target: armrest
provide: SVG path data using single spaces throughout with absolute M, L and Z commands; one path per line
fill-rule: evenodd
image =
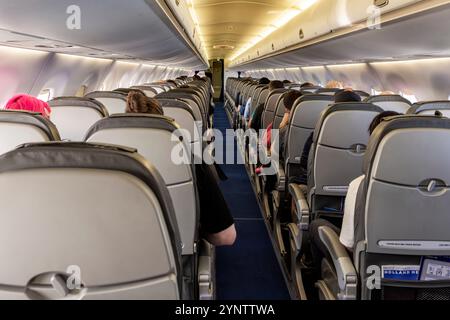
M 330 228 L 326 226 L 319 227 L 319 234 L 320 238 L 330 254 L 337 272 L 340 291 L 337 296 L 341 300 L 356 300 L 357 294 L 358 276 L 352 261 L 345 247 L 340 243 L 338 235 Z
M 277 176 L 277 185 L 276 189 L 280 192 L 285 192 L 286 180 L 286 176 L 284 168 L 278 165 Z
M 198 269 L 198 275 L 199 297 L 200 300 L 213 300 L 214 298 L 214 247 L 205 241 L 203 239 L 200 247 Z
M 307 191 L 307 187 L 303 185 L 293 184 L 289 184 L 289 191 L 295 203 L 299 227 L 300 229 L 305 231 L 308 230 L 309 226 L 310 212 L 310 208 L 306 197 Z

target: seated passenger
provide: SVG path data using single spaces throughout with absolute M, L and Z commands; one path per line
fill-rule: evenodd
M 319 228 L 323 226 L 327 226 L 333 229 L 338 234 L 340 234 L 340 241 L 349 251 L 353 251 L 354 245 L 354 221 L 357 196 L 359 188 L 365 177 L 364 174 L 354 180 L 350 183 L 345 202 L 342 229 L 340 229 L 327 220 L 321 219 L 314 220 L 310 225 L 311 249 L 316 263 L 320 263 L 323 257 L 328 254 L 325 247 L 320 239 L 319 232 Z M 386 118 L 400 115 L 399 113 L 391 111 L 385 111 L 387 112 L 380 113 L 372 122 L 369 128 L 370 135 L 372 135 L 380 123 Z
M 335 80 L 332 80 L 327 83 L 325 88 L 330 89 L 344 89 L 344 87 L 343 83 Z
M 140 91 L 133 90 L 129 92 L 127 99 L 126 109 L 126 113 L 140 113 L 160 115 L 164 115 L 163 109 L 159 103 L 156 99 L 150 98 Z
M 281 123 L 279 127 L 279 150 L 278 150 L 280 166 L 284 168 L 284 153 L 286 141 L 287 134 L 289 127 L 289 122 L 292 109 L 296 100 L 304 95 L 299 91 L 294 90 L 290 90 L 289 92 L 285 94 L 283 102 L 285 106 L 285 112 Z
M 290 90 L 284 96 L 283 100 L 285 107 L 285 112 L 281 123 L 279 127 L 279 136 L 278 153 L 279 157 L 280 165 L 284 167 L 284 155 L 285 141 L 289 122 L 290 118 L 290 114 L 296 100 L 304 95 L 300 91 L 294 90 Z M 272 148 L 271 141 L 273 126 L 272 122 L 268 127 L 262 139 L 263 146 L 265 146 L 269 152 L 267 153 L 271 154 L 275 151 Z M 260 167 L 256 169 L 256 173 L 260 175 L 262 168 Z
M 234 129 L 236 129 L 238 125 L 238 115 L 244 116 L 245 108 L 245 106 L 242 106 L 240 102 L 241 98 L 241 92 L 237 93 L 236 101 L 233 103 L 235 104 L 234 109 L 235 110 L 233 119 Z M 262 78 L 261 80 L 260 78 L 259 84 L 267 84 L 271 81 L 270 80 L 266 78 Z M 253 81 L 249 78 L 243 79 L 243 83 L 248 83 Z
M 315 85 L 309 82 L 304 82 L 306 83 L 301 84 L 300 89 L 305 89 L 313 87 L 315 87 Z
M 264 111 L 265 104 L 265 100 L 255 109 L 249 120 L 248 125 L 249 128 L 253 129 L 258 132 L 261 128 L 262 115 Z M 269 84 L 269 91 L 271 92 L 277 89 L 283 89 L 284 87 L 283 83 L 281 81 L 275 80 L 276 81 L 271 81 Z
M 197 186 L 199 192 L 200 210 L 200 233 L 207 241 L 216 246 L 220 246 L 233 245 L 236 239 L 236 231 L 233 218 L 230 213 L 229 209 L 218 184 L 218 179 L 216 178 L 219 174 L 213 165 L 212 166 L 204 164 L 194 166 L 195 170 Z M 164 114 L 163 110 L 159 103 L 156 99 L 149 98 L 137 91 L 133 91 L 128 94 L 126 113 L 142 113 L 160 115 Z
M 20 94 L 15 96 L 8 101 L 4 109 L 7 110 L 11 110 L 26 111 L 34 113 L 39 113 L 44 117 L 48 119 L 50 118 L 51 108 L 48 103 L 47 103 L 32 96 L 24 94 Z
M 301 173 L 299 176 L 290 178 L 293 180 L 291 182 L 303 185 L 307 185 L 308 164 L 309 156 L 313 142 L 314 132 L 312 132 L 306 141 L 302 154 L 300 163 L 300 167 Z M 338 91 L 335 95 L 335 103 L 354 102 L 361 102 L 361 97 L 350 89 Z

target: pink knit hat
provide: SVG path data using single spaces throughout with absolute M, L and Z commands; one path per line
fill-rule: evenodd
M 15 96 L 8 101 L 5 107 L 6 110 L 20 110 L 27 111 L 35 113 L 39 113 L 46 118 L 50 118 L 51 109 L 48 103 L 47 103 L 32 96 L 22 94 Z

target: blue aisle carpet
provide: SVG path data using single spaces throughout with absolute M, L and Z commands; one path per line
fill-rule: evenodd
M 280 267 L 278 263 L 259 207 L 244 165 L 223 165 L 222 168 L 229 179 L 221 184 L 221 188 L 226 200 L 235 219 L 238 237 L 236 244 L 232 247 L 217 248 L 216 266 L 217 280 L 217 294 L 219 300 L 286 300 L 290 298 Z M 225 134 L 226 129 L 230 128 L 227 116 L 222 104 L 217 104 L 214 117 L 214 126 Z

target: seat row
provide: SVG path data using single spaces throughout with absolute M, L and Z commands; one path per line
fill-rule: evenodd
M 11 244 L 1 258 L 6 262 L 2 273 L 11 289 L 0 290 L 1 298 L 55 299 L 213 299 L 215 294 L 214 275 L 214 249 L 199 237 L 199 221 L 200 207 L 190 144 L 203 141 L 197 136 L 197 141 L 186 141 L 177 131 L 182 128 L 196 131 L 195 122 L 200 120 L 201 126 L 207 127 L 201 116 L 209 103 L 210 89 L 208 82 L 200 81 L 180 84 L 189 88 L 175 88 L 155 96 L 162 103 L 166 116 L 135 114 L 124 114 L 126 98 L 125 92 L 96 92 L 84 98 L 62 97 L 51 101 L 52 117 L 48 120 L 39 115 L 24 112 L 0 111 L 1 148 L 0 153 L 0 190 L 22 190 L 13 196 L 8 192 L 2 193 L 3 237 Z M 69 289 L 60 283 L 69 280 L 71 274 L 67 270 L 74 266 L 81 270 L 80 285 Z M 180 150 L 181 162 L 170 161 L 173 150 Z M 33 262 L 27 261 L 33 255 Z
M 360 198 L 361 204 L 371 199 L 383 209 L 362 206 L 360 214 L 365 220 L 358 222 L 361 230 L 376 236 L 360 235 L 360 242 L 353 260 L 339 242 L 339 236 L 325 227 L 321 235 L 333 259 L 324 259 L 323 279 L 316 282 L 321 299 L 339 299 L 374 298 L 384 290 L 391 291 L 387 287 L 374 291 L 368 290 L 364 286 L 366 278 L 363 268 L 367 267 L 367 259 L 382 267 L 388 261 L 392 264 L 401 261 L 407 256 L 420 265 L 421 256 L 448 253 L 445 244 L 449 237 L 443 235 L 442 228 L 437 227 L 439 236 L 434 235 L 432 228 L 448 221 L 449 215 L 443 214 L 443 204 L 448 202 L 447 194 L 449 183 L 445 172 L 449 171 L 440 159 L 448 159 L 449 126 L 450 101 L 434 101 L 411 104 L 405 99 L 396 95 L 367 97 L 364 102 L 334 103 L 334 97 L 330 93 L 336 90 L 314 88 L 314 93 L 305 94 L 295 102 L 291 112 L 286 136 L 283 167 L 276 163 L 272 163 L 278 170 L 275 176 L 257 175 L 254 163 L 246 164 L 264 211 L 266 220 L 271 229 L 292 286 L 300 299 L 306 299 L 304 277 L 309 271 L 304 262 L 309 253 L 310 232 L 309 227 L 312 221 L 324 218 L 340 228 L 342 224 L 345 200 L 349 184 L 356 178 L 364 174 L 366 178 Z M 280 89 L 271 92 L 266 96 L 262 124 L 264 130 L 271 122 L 276 130 L 284 113 L 283 98 L 288 89 Z M 368 129 L 373 119 L 383 111 L 396 111 L 405 115 L 391 119 L 370 138 Z M 239 93 L 247 87 L 259 87 L 230 78 L 227 83 L 228 104 L 233 105 L 236 97 L 244 95 Z M 312 134 L 313 142 L 309 155 L 307 178 L 299 184 L 298 179 L 303 169 L 302 158 L 306 143 Z M 244 140 L 240 149 L 248 154 L 245 159 L 253 159 L 258 150 L 251 150 Z M 434 213 L 440 217 L 430 222 L 418 215 L 426 211 Z M 373 253 L 394 255 L 391 260 L 383 260 Z M 408 193 L 416 207 L 403 205 Z M 383 192 L 378 193 L 369 188 L 373 184 L 379 184 Z M 405 243 L 418 244 L 417 250 L 404 248 Z M 431 225 L 426 231 L 418 232 L 426 220 Z M 443 245 L 440 252 L 437 246 L 427 251 L 431 243 Z M 379 245 L 393 240 L 394 247 Z M 440 155 L 439 163 L 433 160 L 430 155 Z M 384 173 L 375 177 L 370 170 Z M 430 186 L 429 194 L 422 192 Z M 444 283 L 440 288 L 445 288 L 450 283 Z M 409 291 L 420 294 L 408 286 Z M 383 232 L 393 222 L 388 232 Z M 426 283 L 421 283 L 423 287 L 429 289 Z M 438 141 L 435 135 L 442 135 Z M 397 215 L 393 220 L 389 215 Z M 408 228 L 415 231 L 408 233 Z

